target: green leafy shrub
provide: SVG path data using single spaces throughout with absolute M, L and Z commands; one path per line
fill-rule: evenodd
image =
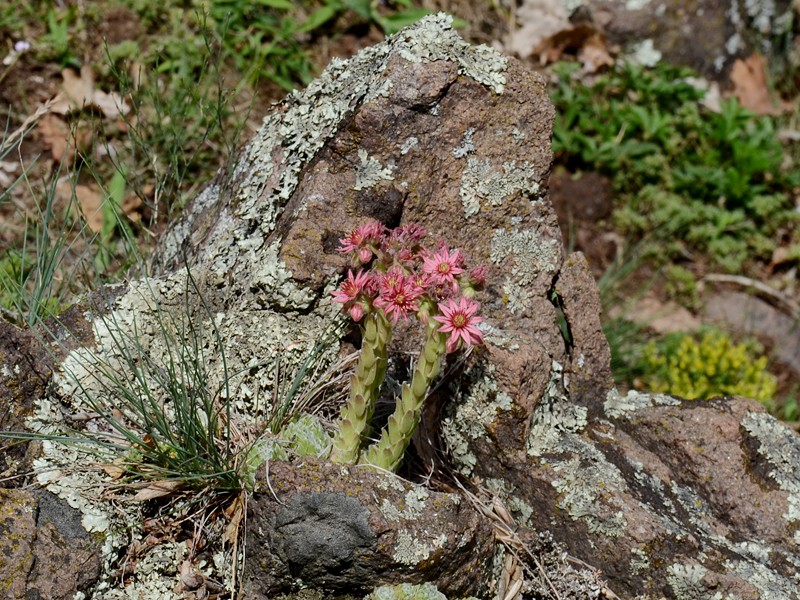
M 723 102 L 719 113 L 704 109 L 700 103 L 706 93 L 687 82 L 694 73 L 684 68 L 661 65 L 650 71 L 630 64 L 601 76 L 589 85 L 573 79 L 574 66 L 562 65 L 555 70 L 561 78 L 551 93 L 557 112 L 552 144 L 558 160 L 572 170 L 594 170 L 610 176 L 618 199 L 614 218 L 623 233 L 635 236 L 653 233 L 666 244 L 658 252 L 669 257 L 694 249 L 709 254 L 717 264 L 730 271 L 738 271 L 746 260 L 770 257 L 780 233 L 788 230 L 798 221 L 789 194 L 800 181 L 798 174 L 785 167 L 783 149 L 776 137 L 776 126 L 770 117 L 757 117 L 732 100 Z
M 726 333 L 716 330 L 707 330 L 698 336 L 687 334 L 670 335 L 657 342 L 651 342 L 644 348 L 643 361 L 646 368 L 645 386 L 655 392 L 667 393 L 690 399 L 707 399 L 715 396 L 738 394 L 766 402 L 774 396 L 777 386 L 775 377 L 767 371 L 767 357 L 763 355 L 763 348 L 755 342 L 735 344 Z

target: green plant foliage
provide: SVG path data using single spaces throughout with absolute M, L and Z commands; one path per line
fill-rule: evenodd
M 769 258 L 781 231 L 789 230 L 798 221 L 789 194 L 800 181 L 799 174 L 783 165 L 784 155 L 772 118 L 755 116 L 733 100 L 723 101 L 719 114 L 703 108 L 700 103 L 706 93 L 687 83 L 693 73 L 685 68 L 662 65 L 650 70 L 628 64 L 597 78 L 590 86 L 574 79 L 574 65 L 561 65 L 556 71 L 561 79 L 551 92 L 557 112 L 552 144 L 558 160 L 572 170 L 595 170 L 611 177 L 617 197 L 615 221 L 624 234 L 639 236 L 654 232 L 666 244 L 658 249 L 663 257 L 694 250 L 708 253 L 717 264 L 730 271 L 739 271 L 746 260 Z
M 770 401 L 776 392 L 777 385 L 776 378 L 767 371 L 767 357 L 763 355 L 763 348 L 755 342 L 735 344 L 725 332 L 709 329 L 699 335 L 685 334 L 673 334 L 646 346 L 643 355 L 643 360 L 647 373 L 644 377 L 644 387 L 655 392 L 667 393 L 689 399 L 708 399 L 715 396 L 732 395 L 742 395 L 764 402 Z
M 699 304 L 699 295 L 697 281 L 693 273 L 689 270 L 678 265 L 670 264 L 665 267 L 664 274 L 666 281 L 665 290 L 668 296 L 677 301 L 689 309 L 695 309 Z

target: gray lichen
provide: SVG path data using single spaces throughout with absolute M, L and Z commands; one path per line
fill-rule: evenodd
M 656 406 L 675 406 L 680 405 L 681 401 L 675 398 L 661 394 L 654 394 L 642 393 L 635 390 L 629 390 L 625 396 L 622 396 L 616 388 L 612 388 L 607 394 L 604 404 L 604 409 L 607 416 L 614 418 L 624 418 L 637 411 L 647 409 Z
M 415 584 L 409 584 L 405 583 L 403 584 L 382 586 L 376 589 L 363 600 L 448 600 L 446 596 L 438 591 L 437 587 L 431 583 Z
M 413 136 L 405 140 L 402 144 L 398 145 L 400 151 L 402 155 L 405 155 L 416 146 L 419 142 L 418 137 Z
M 531 423 L 527 443 L 527 451 L 528 455 L 537 457 L 549 452 L 558 452 L 561 440 L 565 434 L 579 432 L 587 425 L 587 408 L 569 402 L 563 390 L 563 366 L 556 361 L 553 361 L 548 382 L 541 400 L 538 404 L 531 419 Z
M 771 569 L 759 563 L 751 561 L 728 560 L 724 563 L 725 569 L 737 574 L 756 589 L 760 600 L 783 600 L 800 597 L 800 587 L 794 582 Z
M 708 570 L 701 565 L 696 563 L 688 564 L 675 563 L 667 568 L 667 582 L 675 595 L 675 599 L 684 600 L 709 598 L 706 585 L 702 584 L 702 580 L 705 576 Z
M 421 562 L 428 559 L 435 550 L 443 548 L 447 542 L 447 538 L 443 533 L 433 538 L 426 542 L 414 538 L 407 530 L 400 530 L 397 535 L 395 550 L 393 557 L 396 562 L 411 566 L 416 566 Z
M 258 289 L 257 296 L 260 302 L 265 305 L 297 310 L 307 309 L 317 296 L 313 291 L 299 287 L 292 278 L 292 273 L 287 269 L 278 256 L 280 248 L 280 240 L 275 240 L 264 252 L 264 259 L 258 262 L 253 272 L 250 284 L 252 289 Z
M 618 468 L 612 464 L 593 446 L 577 436 L 572 435 L 565 440 L 567 449 L 573 451 L 577 456 L 567 460 L 542 459 L 546 464 L 551 464 L 553 469 L 559 476 L 551 481 L 551 485 L 560 494 L 556 504 L 575 520 L 581 520 L 585 522 L 590 532 L 615 537 L 624 534 L 627 528 L 627 520 L 624 513 L 625 507 L 619 498 L 622 492 L 626 491 L 627 485 Z
M 561 258 L 561 240 L 544 238 L 538 229 L 516 230 L 508 232 L 502 228 L 494 231 L 490 246 L 490 259 L 493 263 L 505 265 L 509 275 L 504 278 L 503 290 L 508 308 L 513 314 L 529 309 L 531 304 L 531 285 L 539 273 L 555 274 Z
M 513 402 L 510 396 L 500 390 L 493 376 L 494 366 L 490 364 L 475 366 L 466 373 L 467 384 L 453 389 L 454 396 L 441 425 L 442 434 L 456 461 L 459 471 L 466 475 L 470 474 L 478 460 L 469 449 L 470 442 L 486 435 L 487 430 L 495 419 L 498 412 L 511 410 Z
M 416 520 L 426 509 L 426 502 L 429 497 L 428 491 L 424 488 L 420 486 L 416 486 L 407 492 L 404 498 L 403 507 L 399 508 L 387 499 L 384 499 L 379 508 L 384 516 L 389 520 L 397 522 L 401 520 Z
M 787 427 L 766 413 L 748 413 L 741 424 L 745 430 L 759 441 L 758 452 L 768 463 L 772 468 L 769 475 L 778 484 L 779 488 L 789 494 L 787 511 L 783 516 L 788 522 L 793 523 L 800 521 L 800 442 L 797 435 Z
M 452 153 L 455 158 L 463 158 L 475 151 L 475 146 L 472 137 L 475 132 L 475 128 L 470 127 L 465 132 L 461 144 L 457 147 L 453 149 Z
M 382 180 L 389 181 L 394 179 L 391 167 L 383 167 L 378 160 L 370 155 L 363 149 L 359 149 L 358 152 L 360 163 L 356 170 L 356 182 L 353 189 L 357 191 L 367 189 L 372 187 Z
M 462 174 L 459 193 L 465 212 L 465 216 L 469 218 L 477 214 L 483 206 L 500 206 L 511 197 L 521 194 L 533 199 L 541 192 L 537 174 L 529 162 L 525 162 L 521 167 L 514 161 L 503 163 L 501 169 L 497 169 L 486 159 L 482 160 L 470 157 Z M 457 158 L 465 157 L 473 146 L 470 136 L 465 135 L 465 141 L 453 152 Z

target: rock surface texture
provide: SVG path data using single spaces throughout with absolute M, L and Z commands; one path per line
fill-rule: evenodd
M 792 3 L 787 0 L 759 2 L 742 2 L 735 0 L 579 0 L 569 3 L 573 22 L 589 22 L 606 34 L 610 41 L 621 46 L 633 60 L 649 65 L 662 58 L 671 64 L 679 64 L 692 67 L 708 78 L 718 80 L 726 77 L 735 60 L 757 52 L 768 57 L 779 67 L 785 60 L 782 56 L 792 35 Z
M 258 598 L 309 587 L 329 596 L 398 583 L 432 583 L 449 595 L 488 598 L 516 589 L 516 598 L 799 598 L 800 442 L 796 434 L 767 416 L 758 404 L 739 398 L 697 404 L 655 395 L 616 393 L 611 387 L 609 350 L 600 327 L 598 293 L 583 255 L 564 255 L 557 219 L 547 196 L 553 112 L 541 77 L 489 49 L 465 44 L 442 15 L 431 17 L 346 61 L 336 61 L 304 91 L 290 95 L 266 120 L 231 168 L 208 186 L 163 239 L 152 278 L 133 282 L 107 298 L 107 311 L 85 312 L 93 339 L 58 358 L 57 372 L 35 405 L 28 425 L 42 431 L 61 431 L 66 416 L 115 402 L 105 376 L 131 368 L 130 343 L 159 365 L 177 343 L 200 348 L 210 387 L 224 389 L 236 419 L 257 421 L 259 399 L 271 397 L 276 375 L 268 360 L 277 356 L 295 364 L 328 327 L 336 311 L 327 294 L 348 266 L 336 249 L 338 240 L 369 216 L 391 226 L 414 221 L 488 269 L 486 291 L 479 293 L 487 344 L 441 384 L 431 399 L 424 431 L 447 452 L 437 454 L 476 494 L 441 493 L 358 468 L 327 465 L 317 461 L 272 464 L 249 502 L 243 598 Z M 72 448 L 46 443 L 38 467 L 61 470 L 39 481 L 82 512 L 82 526 L 89 531 L 114 532 L 120 524 L 107 505 L 82 492 L 103 473 L 82 474 L 69 466 L 88 459 Z M 167 597 L 179 581 L 180 547 L 154 548 L 126 573 L 126 591 L 105 575 L 94 593 L 99 599 Z M 398 330 L 392 348 L 397 354 L 419 350 L 417 333 Z M 126 540 L 106 534 L 103 568 Z M 0 364 L 0 390 L 22 380 Z M 418 455 L 438 456 L 420 443 Z

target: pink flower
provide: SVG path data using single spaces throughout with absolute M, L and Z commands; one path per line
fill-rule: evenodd
M 364 316 L 366 312 L 362 304 L 357 302 L 351 305 L 347 311 L 350 316 L 354 322 L 359 322 Z
M 355 277 L 351 269 L 348 273 L 348 278 L 341 283 L 338 290 L 332 292 L 335 302 L 343 303 L 343 310 L 349 313 L 352 319 L 357 322 L 363 317 L 366 311 L 363 305 L 364 296 L 370 296 L 370 289 L 372 286 L 372 276 L 367 272 L 361 269 Z
M 486 265 L 480 265 L 475 267 L 469 271 L 469 279 L 473 286 L 477 287 L 481 287 L 485 284 L 487 273 L 487 269 Z
M 375 250 L 380 244 L 383 238 L 385 230 L 384 226 L 378 221 L 373 219 L 361 225 L 344 237 L 339 240 L 340 244 L 339 253 L 357 253 L 359 259 L 362 264 L 366 264 L 372 257 Z
M 412 279 L 399 275 L 399 278 L 394 278 L 391 284 L 382 284 L 380 294 L 375 301 L 376 306 L 383 309 L 387 317 L 392 319 L 395 323 L 401 316 L 404 320 L 408 320 L 408 314 L 416 312 L 418 308 L 417 300 L 424 291 L 413 283 Z
M 405 244 L 412 245 L 419 242 L 426 237 L 427 231 L 420 225 L 414 223 L 410 223 L 396 228 L 392 231 L 392 237 L 393 239 Z
M 407 277 L 402 267 L 398 266 L 393 266 L 385 273 L 380 277 L 379 292 L 381 294 L 397 286 L 402 286 Z
M 438 252 L 424 256 L 423 271 L 430 274 L 434 282 L 451 285 L 453 289 L 457 289 L 457 283 L 454 276 L 464 272 L 462 267 L 463 259 L 460 250 L 455 250 L 451 254 L 446 246 L 442 246 Z
M 339 290 L 332 292 L 335 302 L 346 303 L 355 300 L 358 295 L 363 292 L 368 285 L 371 278 L 370 274 L 363 270 L 359 270 L 358 274 L 354 276 L 353 271 L 349 270 L 347 279 L 340 284 Z
M 479 308 L 478 303 L 473 300 L 461 297 L 458 302 L 452 299 L 438 305 L 443 315 L 432 317 L 437 321 L 443 324 L 439 330 L 444 333 L 451 332 L 446 344 L 446 350 L 449 354 L 455 350 L 460 338 L 468 346 L 484 343 L 482 334 L 475 325 L 484 320 L 475 314 Z

